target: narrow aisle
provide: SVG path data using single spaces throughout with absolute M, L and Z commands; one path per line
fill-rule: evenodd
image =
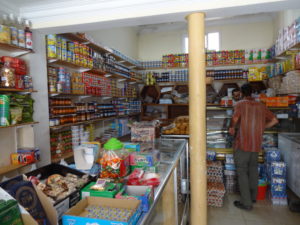
M 208 207 L 208 225 L 296 225 L 300 224 L 300 213 L 294 213 L 290 212 L 287 206 L 273 206 L 269 200 L 262 201 L 258 201 L 254 206 L 254 210 L 248 212 L 237 208 L 233 205 L 233 201 L 239 199 L 238 195 L 226 195 L 224 199 L 224 205 L 222 208 L 218 208 Z

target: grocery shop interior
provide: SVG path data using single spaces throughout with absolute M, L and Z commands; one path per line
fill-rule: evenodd
M 171 1 L 153 0 L 0 0 L 0 210 L 0 225 L 83 225 L 87 224 L 122 225 L 300 225 L 300 0 L 230 0 L 175 0 Z

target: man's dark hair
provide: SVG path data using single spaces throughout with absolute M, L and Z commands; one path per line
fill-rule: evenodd
M 246 97 L 251 96 L 252 92 L 252 88 L 250 84 L 247 83 L 247 84 L 242 85 L 241 89 L 242 95 Z
M 236 92 L 239 92 L 241 90 L 237 88 L 236 88 L 232 90 L 232 94 Z

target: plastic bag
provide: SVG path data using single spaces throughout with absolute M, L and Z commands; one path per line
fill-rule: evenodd
M 11 120 L 11 124 L 13 125 L 18 123 L 22 121 L 22 115 L 23 107 L 12 107 L 11 109 L 10 107 Z

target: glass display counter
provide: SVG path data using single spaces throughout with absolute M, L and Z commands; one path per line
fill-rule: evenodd
M 187 185 L 188 176 L 187 148 L 187 141 L 183 139 L 159 139 L 154 143 L 154 148 L 160 150 L 160 163 L 159 167 L 160 179 L 160 185 L 155 188 L 154 197 L 154 201 L 149 211 L 143 214 L 138 224 L 141 225 L 178 225 L 187 223 L 188 213 L 189 197 L 187 192 L 188 188 Z

